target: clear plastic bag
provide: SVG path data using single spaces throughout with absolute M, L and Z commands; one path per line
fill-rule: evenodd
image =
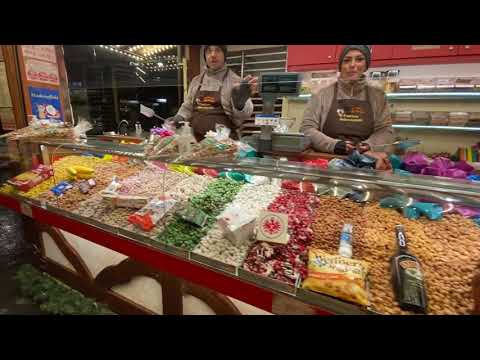
M 86 138 L 86 132 L 87 132 L 93 128 L 92 124 L 86 120 L 84 119 L 80 119 L 78 123 L 73 129 L 73 131 L 74 139 L 77 140 L 81 139 Z

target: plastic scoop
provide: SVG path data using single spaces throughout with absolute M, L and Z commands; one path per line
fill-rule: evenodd
M 374 149 L 379 148 L 383 148 L 389 146 L 393 146 L 403 150 L 419 145 L 421 142 L 420 140 L 408 139 L 406 140 L 401 140 L 393 142 L 394 143 L 375 145 L 373 147 Z

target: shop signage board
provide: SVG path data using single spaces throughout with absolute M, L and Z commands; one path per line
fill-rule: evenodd
M 56 54 L 54 45 L 22 45 L 22 53 L 25 58 L 30 58 L 45 61 L 52 63 L 57 64 Z
M 56 86 L 60 85 L 59 78 L 58 66 L 52 63 L 41 61 L 33 59 L 25 59 L 25 69 L 27 80 L 33 82 L 43 83 Z
M 0 61 L 0 108 L 8 107 L 12 107 L 12 104 L 10 94 L 7 77 L 5 63 L 6 62 Z
M 14 114 L 12 108 L 0 108 L 0 119 L 2 126 L 3 130 L 16 130 L 16 124 Z
M 59 90 L 29 86 L 29 93 L 31 104 L 32 110 L 32 114 L 36 116 L 38 120 L 43 120 L 47 119 L 56 121 L 60 122 L 63 121 L 63 117 L 61 109 L 61 104 Z

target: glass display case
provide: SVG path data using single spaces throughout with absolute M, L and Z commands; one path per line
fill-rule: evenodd
M 32 167 L 40 170 L 3 185 L 0 194 L 0 204 L 16 210 L 40 223 L 47 223 L 165 271 L 228 295 L 272 313 L 395 314 L 414 314 L 400 306 L 392 281 L 392 260 L 398 253 L 396 226 L 402 224 L 410 252 L 422 266 L 416 274 L 416 287 L 423 282 L 427 298 L 426 314 L 473 314 L 475 306 L 473 280 L 480 264 L 480 183 L 429 176 L 401 176 L 373 170 L 338 170 L 322 169 L 306 164 L 272 159 L 227 157 L 220 158 L 192 157 L 179 161 L 177 156 L 151 157 L 145 152 L 145 143 L 125 145 L 89 138 L 81 143 L 51 140 L 30 141 L 22 150 L 22 156 L 32 160 Z M 351 258 L 338 255 L 341 237 L 345 242 L 344 224 L 351 224 Z M 357 278 L 349 270 L 361 265 L 362 276 Z M 331 260 L 336 269 L 324 267 Z M 20 190 L 21 183 L 33 181 Z

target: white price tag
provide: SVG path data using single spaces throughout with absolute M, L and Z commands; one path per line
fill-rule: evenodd
M 41 208 L 45 209 L 46 211 L 46 201 L 42 199 L 41 201 L 40 199 L 40 204 Z
M 260 126 L 278 126 L 279 124 L 280 117 L 273 115 L 264 115 L 260 114 L 255 116 L 255 125 Z
M 31 218 L 33 218 L 32 211 L 32 209 L 30 205 L 23 202 L 21 202 L 20 205 L 21 212 L 22 214 Z

